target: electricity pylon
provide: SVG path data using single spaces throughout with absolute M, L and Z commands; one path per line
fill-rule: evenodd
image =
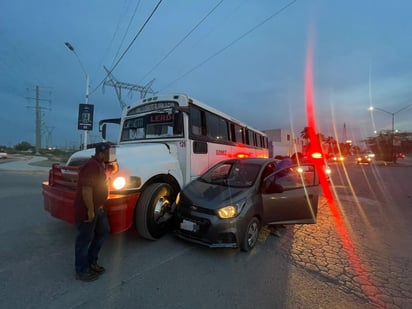
M 144 86 L 141 86 L 129 83 L 123 82 L 118 81 L 109 70 L 105 67 L 104 68 L 107 73 L 107 77 L 105 81 L 104 80 L 104 85 L 106 85 L 114 87 L 117 96 L 121 107 L 123 110 L 126 105 L 127 105 L 124 101 L 122 97 L 122 89 L 125 89 L 129 91 L 129 96 L 133 95 L 132 94 L 132 91 L 136 91 L 140 92 L 140 98 L 145 98 L 148 93 L 153 94 L 154 94 L 158 93 L 153 90 L 152 90 L 151 86 L 154 81 L 154 79 L 149 82 Z

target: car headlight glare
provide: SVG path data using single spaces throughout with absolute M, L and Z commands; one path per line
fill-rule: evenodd
M 235 217 L 240 214 L 246 203 L 246 199 L 242 199 L 242 200 L 238 202 L 224 207 L 219 209 L 217 212 L 218 217 L 222 219 L 227 219 Z
M 177 196 L 175 200 L 175 203 L 177 206 L 180 202 L 180 191 L 177 195 Z
M 218 216 L 222 219 L 226 219 L 231 218 L 236 216 L 237 212 L 237 210 L 235 206 L 231 205 L 219 209 L 218 212 Z

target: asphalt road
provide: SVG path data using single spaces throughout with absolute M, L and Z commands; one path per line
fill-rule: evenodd
M 358 166 L 349 163 L 345 165 L 333 164 L 332 188 L 335 198 L 330 202 L 322 198 L 316 225 L 291 226 L 280 230 L 280 237 L 271 236 L 269 229 L 262 230 L 257 247 L 249 254 L 234 250 L 213 250 L 192 245 L 169 235 L 155 242 L 144 241 L 133 231 L 110 236 L 101 253 L 101 263 L 109 269 L 100 279 L 89 284 L 74 280 L 73 259 L 75 228 L 51 217 L 42 209 L 41 181 L 47 178 L 47 170 L 5 169 L 4 162 L 0 167 L 0 241 L 2 245 L 0 257 L 0 308 L 228 308 L 412 308 L 411 237 L 412 202 L 410 189 L 411 167 L 407 164 L 400 166 Z

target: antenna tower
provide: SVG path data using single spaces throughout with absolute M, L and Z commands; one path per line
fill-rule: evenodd
M 343 128 L 342 142 L 345 143 L 346 143 L 347 139 L 348 140 L 347 136 L 346 127 L 346 123 L 344 123 Z

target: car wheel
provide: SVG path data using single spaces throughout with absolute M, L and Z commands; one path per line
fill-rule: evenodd
M 260 224 L 259 220 L 255 217 L 253 217 L 249 222 L 246 229 L 242 240 L 240 245 L 240 249 L 245 252 L 247 252 L 254 248 L 255 244 L 256 245 L 260 230 Z
M 165 234 L 168 230 L 173 218 L 172 205 L 175 199 L 175 194 L 173 189 L 168 183 L 155 183 L 146 188 L 141 195 L 137 204 L 135 214 L 135 223 L 140 236 L 149 240 L 154 240 L 159 238 Z

